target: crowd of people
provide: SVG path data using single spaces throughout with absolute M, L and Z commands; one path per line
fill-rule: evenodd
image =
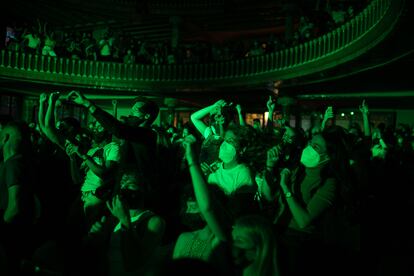
M 311 11 L 295 17 L 295 25 L 291 35 L 287 36 L 285 32 L 267 35 L 263 37 L 244 38 L 225 41 L 220 44 L 209 43 L 204 41 L 192 41 L 183 39 L 176 47 L 172 47 L 170 41 L 153 41 L 139 40 L 121 30 L 115 30 L 108 27 L 106 31 L 98 32 L 94 30 L 83 32 L 74 32 L 57 29 L 38 19 L 34 24 L 27 23 L 21 24 L 11 22 L 6 27 L 5 43 L 1 46 L 7 49 L 46 56 L 88 60 L 116 62 L 128 64 L 179 64 L 204 63 L 224 61 L 262 55 L 275 52 L 310 40 L 332 30 L 353 18 L 355 13 L 352 5 L 337 4 L 324 11 Z
M 137 97 L 132 104 L 130 115 L 118 119 L 100 108 L 77 90 L 67 94 L 53 93 L 40 95 L 38 118 L 35 126 L 5 117 L 1 120 L 0 145 L 2 156 L 0 168 L 0 275 L 155 275 L 304 275 L 346 275 L 357 273 L 360 263 L 359 229 L 361 222 L 361 202 L 368 202 L 370 219 L 376 222 L 388 219 L 373 232 L 372 255 L 379 249 L 411 246 L 408 231 L 395 230 L 395 224 L 404 224 L 413 201 L 411 188 L 414 178 L 414 131 L 404 124 L 394 128 L 384 125 L 372 126 L 369 120 L 369 109 L 364 101 L 360 107 L 363 128 L 355 122 L 346 129 L 335 124 L 333 107 L 328 107 L 321 121 L 314 124 L 308 131 L 285 124 L 275 124 L 270 115 L 266 126 L 245 124 L 241 105 L 235 106 L 220 100 L 193 113 L 190 122 L 178 129 L 173 126 L 156 127 L 153 123 L 160 111 L 156 103 L 144 97 Z M 88 113 L 88 121 L 82 122 L 72 117 L 59 118 L 57 110 L 64 104 L 79 105 Z M 269 114 L 275 113 L 275 100 L 270 97 L 266 105 Z M 383 236 L 393 236 L 394 240 L 388 244 Z M 399 191 L 397 195 L 389 196 L 389 190 Z M 394 187 L 396 174 L 401 181 Z

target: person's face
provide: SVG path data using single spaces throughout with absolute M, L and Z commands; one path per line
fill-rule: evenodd
M 123 174 L 120 183 L 120 188 L 122 189 L 126 189 L 136 191 L 139 189 L 136 176 L 132 174 Z
M 182 135 L 184 136 L 182 137 L 185 137 L 189 135 L 189 130 L 186 128 L 184 128 L 183 131 Z
M 254 128 L 256 129 L 260 129 L 261 127 L 260 121 L 255 121 L 253 125 Z
M 282 139 L 283 143 L 288 144 L 292 144 L 295 138 L 295 132 L 292 128 L 288 127 L 286 127 Z
M 141 119 L 145 119 L 145 115 L 146 115 L 143 111 L 142 113 L 142 108 L 145 104 L 142 102 L 136 102 L 131 109 L 130 114 L 132 116 L 137 117 Z
M 234 261 L 236 265 L 245 267 L 254 261 L 256 257 L 256 246 L 252 239 L 249 236 L 245 229 L 236 225 L 232 228 L 232 256 Z
M 224 142 L 225 141 L 230 144 L 234 146 L 237 150 L 239 147 L 239 145 L 237 137 L 233 132 L 229 130 L 230 131 L 226 131 L 224 138 Z
M 319 153 L 321 157 L 328 154 L 327 153 L 326 143 L 324 139 L 320 134 L 313 136 L 313 137 L 309 144 Z

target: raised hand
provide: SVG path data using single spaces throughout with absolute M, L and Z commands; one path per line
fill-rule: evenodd
M 188 162 L 191 163 L 195 160 L 193 160 L 194 158 L 193 154 L 192 145 L 196 142 L 196 138 L 192 135 L 190 135 L 192 134 L 188 135 L 183 139 L 183 143 L 182 144 L 185 150 L 185 156 Z
M 76 154 L 76 150 L 74 145 L 71 142 L 67 141 L 66 140 L 65 146 L 65 150 L 68 156 L 72 159 L 74 158 Z
M 266 104 L 267 106 L 267 108 L 269 112 L 269 116 L 270 116 L 271 112 L 272 114 L 275 108 L 275 104 L 272 98 L 272 96 L 269 96 L 269 98 Z
M 39 98 L 39 102 L 41 103 L 45 103 L 48 99 L 48 95 L 46 93 L 42 93 Z
M 82 105 L 88 105 L 89 102 L 83 94 L 78 91 L 72 91 L 68 94 L 67 99 L 77 104 Z
M 106 202 L 107 207 L 113 216 L 115 216 L 121 223 L 122 224 L 126 226 L 129 226 L 130 222 L 130 218 L 129 211 L 125 205 L 121 200 L 119 196 L 120 195 L 117 195 L 113 197 L 113 199 Z
M 284 191 L 287 184 L 290 180 L 291 172 L 289 169 L 285 168 L 283 169 L 282 170 L 280 174 L 280 184 Z
M 227 103 L 223 100 L 222 99 L 218 101 L 212 105 L 211 104 L 212 109 L 210 113 L 213 114 L 220 114 L 223 107 L 226 106 Z
M 329 106 L 326 110 L 324 115 L 324 119 L 322 120 L 327 121 L 329 119 L 334 118 L 334 114 L 333 111 L 332 106 Z
M 362 103 L 359 107 L 360 112 L 364 115 L 367 115 L 369 113 L 369 109 L 367 104 L 365 102 L 365 98 Z
M 277 146 L 274 147 L 267 151 L 267 154 L 266 167 L 270 169 L 274 168 L 274 167 L 279 159 L 280 152 L 280 148 Z
M 237 104 L 235 108 L 236 108 L 237 112 L 240 113 L 242 112 L 242 108 L 240 104 Z
M 52 92 L 49 96 L 49 104 L 55 103 L 59 98 L 60 96 L 60 92 Z

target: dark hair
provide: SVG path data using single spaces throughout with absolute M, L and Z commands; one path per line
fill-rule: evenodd
M 326 143 L 327 153 L 330 159 L 329 164 L 321 173 L 323 178 L 334 177 L 339 184 L 339 193 L 342 205 L 346 208 L 355 205 L 356 193 L 358 189 L 349 163 L 349 156 L 346 145 L 346 132 L 341 126 L 333 126 L 325 129 L 321 134 Z
M 148 123 L 151 124 L 154 122 L 157 117 L 159 112 L 159 108 L 157 104 L 157 103 L 142 96 L 139 96 L 134 99 L 134 104 L 138 102 L 143 102 L 144 104 L 141 108 L 142 112 L 146 114 L 149 114 L 150 116 L 148 120 Z

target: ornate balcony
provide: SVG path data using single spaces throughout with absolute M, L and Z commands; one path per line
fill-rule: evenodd
M 0 77 L 7 78 L 50 84 L 50 83 L 75 87 L 100 88 L 127 91 L 146 91 L 198 89 L 250 85 L 260 84 L 275 79 L 285 80 L 307 75 L 328 69 L 356 58 L 375 46 L 383 40 L 392 30 L 397 21 L 404 5 L 404 0 L 373 0 L 364 10 L 349 22 L 329 33 L 300 45 L 273 53 L 261 56 L 223 62 L 204 64 L 165 65 L 129 65 L 125 64 L 56 58 L 2 50 L 0 54 Z

